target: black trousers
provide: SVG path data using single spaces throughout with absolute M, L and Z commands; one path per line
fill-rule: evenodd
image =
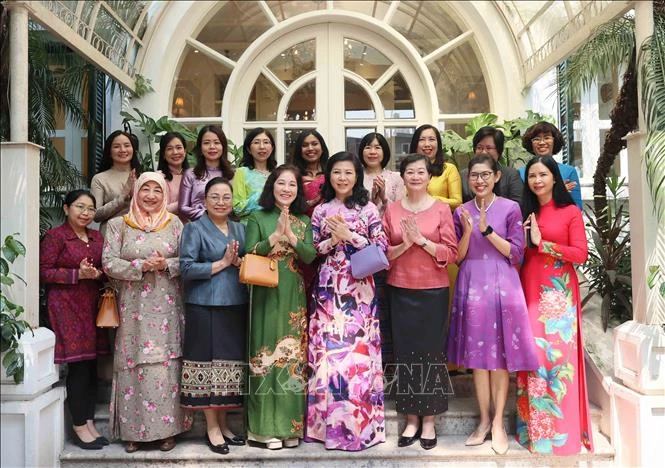
M 97 394 L 98 381 L 97 376 L 97 359 L 68 363 L 68 372 L 66 382 L 68 406 L 72 417 L 73 425 L 78 426 L 85 425 L 87 420 L 93 420 Z

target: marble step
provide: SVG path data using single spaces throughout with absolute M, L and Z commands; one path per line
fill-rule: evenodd
M 480 421 L 475 398 L 451 398 L 449 402 L 449 410 L 445 413 L 437 416 L 436 423 L 437 433 L 441 435 L 466 436 L 474 431 Z M 404 423 L 404 417 L 396 412 L 394 401 L 385 401 L 385 424 L 386 434 L 390 437 L 401 433 Z M 103 435 L 109 436 L 109 416 L 108 405 L 98 403 L 96 411 L 96 426 Z M 205 433 L 205 422 L 202 412 L 198 411 L 194 415 L 194 423 L 192 429 L 181 436 L 184 438 L 202 438 Z M 504 414 L 504 423 L 509 434 L 515 434 L 515 399 L 509 399 Z M 229 427 L 238 434 L 245 434 L 243 411 L 235 411 L 228 414 Z M 592 425 L 596 430 L 600 424 L 601 411 L 598 407 L 592 406 L 591 411 Z
M 437 466 L 447 462 L 462 467 L 523 467 L 527 466 L 604 467 L 614 466 L 614 451 L 606 437 L 594 430 L 595 452 L 560 457 L 532 454 L 522 447 L 510 435 L 510 448 L 506 455 L 499 456 L 492 451 L 490 440 L 478 447 L 464 447 L 465 435 L 439 435 L 437 447 L 426 452 L 417 443 L 407 448 L 397 448 L 397 436 L 389 435 L 386 442 L 360 452 L 348 452 L 324 449 L 320 443 L 303 443 L 297 448 L 272 451 L 254 446 L 232 447 L 229 455 L 221 455 L 211 452 L 202 439 L 178 438 L 178 445 L 172 451 L 165 453 L 158 450 L 156 444 L 151 444 L 132 454 L 126 454 L 121 443 L 113 443 L 100 451 L 81 450 L 70 442 L 66 442 L 60 460 L 62 467 L 78 467 L 105 468 L 134 466 L 185 467 L 211 466 L 240 467 L 261 467 L 265 466 L 290 468 L 313 467 L 320 468 L 335 467 L 392 467 Z

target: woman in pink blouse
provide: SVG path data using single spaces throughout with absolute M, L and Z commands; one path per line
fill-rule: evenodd
M 168 188 L 167 205 L 167 211 L 177 215 L 179 214 L 179 206 L 178 208 L 180 187 L 184 171 L 189 168 L 187 157 L 186 141 L 180 133 L 174 132 L 167 132 L 160 138 L 159 147 L 159 159 L 157 168 L 164 176 Z M 186 217 L 181 217 L 182 222 L 186 221 Z
M 427 450 L 436 447 L 435 416 L 447 410 L 447 394 L 451 393 L 445 353 L 446 348 L 448 316 L 447 311 L 449 283 L 446 266 L 456 260 L 457 246 L 453 222 L 449 206 L 429 195 L 426 190 L 431 177 L 431 167 L 426 155 L 410 154 L 401 163 L 400 172 L 405 184 L 407 196 L 399 202 L 389 204 L 383 219 L 384 229 L 389 241 L 388 254 L 390 265 L 387 282 L 390 287 L 389 293 L 392 315 L 392 329 L 397 381 L 396 409 L 407 416 L 406 426 L 398 441 L 399 447 L 409 446 L 419 439 L 422 447 Z
M 364 136 L 360 142 L 359 147 L 359 157 L 362 163 L 364 171 L 364 186 L 370 194 L 370 199 L 377 207 L 380 213 L 383 214 L 389 202 L 401 200 L 404 196 L 404 184 L 399 172 L 393 171 L 387 168 L 391 155 L 390 147 L 385 137 L 379 133 L 373 132 Z

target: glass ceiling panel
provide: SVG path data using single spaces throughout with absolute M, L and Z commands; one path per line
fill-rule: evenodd
M 281 1 L 266 1 L 266 3 L 272 11 L 278 21 L 282 21 L 291 17 L 307 12 L 325 9 L 327 3 L 325 0 L 315 1 L 303 1 L 299 0 L 285 1 L 279 0 Z
M 534 48 L 536 50 L 543 46 L 546 42 L 564 27 L 568 22 L 567 12 L 563 2 L 553 2 L 544 14 L 535 19 L 529 29 Z
M 416 46 L 422 56 L 426 55 L 463 33 L 445 6 L 444 2 L 412 1 L 401 1 L 390 25 Z
M 232 60 L 237 61 L 247 47 L 257 38 L 272 26 L 271 22 L 261 8 L 258 2 L 227 1 L 217 12 L 198 35 L 197 40 L 207 45 Z

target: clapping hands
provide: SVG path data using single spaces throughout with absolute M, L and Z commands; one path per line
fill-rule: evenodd
M 148 272 L 161 271 L 166 269 L 168 265 L 165 257 L 158 251 L 154 251 L 149 257 L 144 260 L 142 267 L 142 272 Z
M 341 241 L 350 242 L 353 234 L 348 225 L 345 221 L 341 214 L 336 214 L 326 219 L 327 225 L 331 232 L 332 236 L 332 240 L 333 244 L 337 244 Z
M 98 279 L 102 274 L 102 272 L 93 266 L 92 262 L 88 258 L 84 258 L 80 263 L 78 272 L 78 276 L 79 280 L 86 279 Z
M 400 220 L 400 225 L 402 232 L 403 242 L 409 247 L 414 244 L 421 245 L 426 242 L 426 238 L 422 235 L 417 224 L 415 216 L 410 216 Z

